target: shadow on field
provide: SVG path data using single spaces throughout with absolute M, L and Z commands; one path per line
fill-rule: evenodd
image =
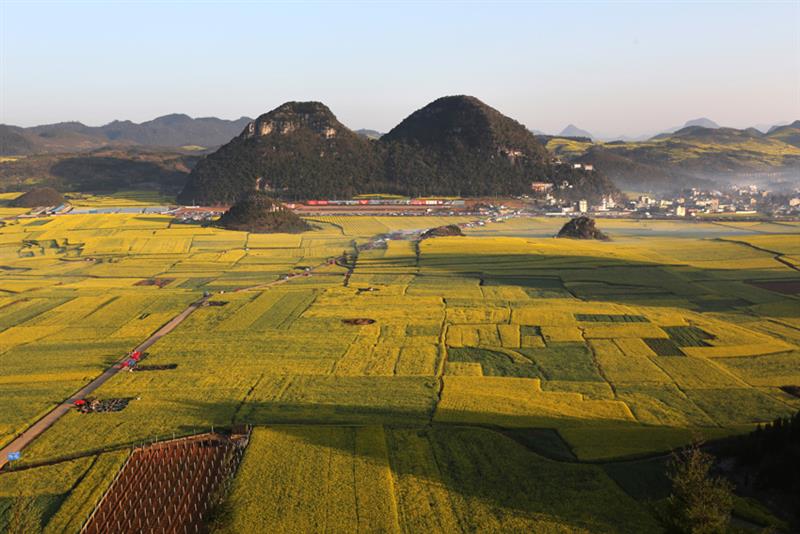
M 384 259 L 371 264 L 380 268 L 370 270 L 370 263 L 357 264 L 354 275 L 383 274 L 382 268 L 403 269 L 419 277 L 417 287 L 412 280 L 407 294 L 448 295 L 448 281 L 460 279 L 478 284 L 482 287 L 501 286 L 519 287 L 532 298 L 578 298 L 582 300 L 636 305 L 677 307 L 700 312 L 734 311 L 758 304 L 784 303 L 780 316 L 800 318 L 800 306 L 796 306 L 795 296 L 759 287 L 748 282 L 757 281 L 800 281 L 800 273 L 775 260 L 775 269 L 725 269 L 725 265 L 735 260 L 714 261 L 713 253 L 708 253 L 709 268 L 701 268 L 679 262 L 663 264 L 601 256 L 514 254 L 472 254 L 466 249 L 464 255 L 423 253 L 420 257 L 418 274 L 408 268 L 407 259 Z M 424 281 L 440 278 L 437 289 Z M 773 259 L 773 254 L 763 253 L 765 259 Z
M 293 406 L 292 413 L 301 409 L 309 413 L 306 418 L 291 421 L 283 417 L 237 421 L 257 425 L 248 454 L 260 455 L 249 463 L 246 456 L 242 469 L 253 470 L 246 478 L 250 480 L 290 480 L 307 468 L 305 463 L 326 465 L 333 450 L 338 458 L 368 459 L 367 465 L 388 465 L 392 472 L 391 492 L 401 507 L 416 507 L 419 499 L 430 501 L 431 513 L 459 516 L 463 530 L 478 530 L 492 524 L 503 525 L 512 516 L 516 518 L 509 524 L 518 524 L 520 518 L 555 521 L 567 528 L 606 531 L 636 532 L 645 511 L 633 503 L 638 496 L 627 495 L 614 479 L 636 480 L 637 474 L 619 466 L 611 477 L 602 465 L 576 462 L 568 446 L 554 430 L 545 428 L 500 429 L 477 425 L 431 423 L 420 417 L 415 425 L 408 419 L 410 412 L 386 413 L 377 418 L 373 409 L 360 413 L 352 407 L 322 406 L 324 412 L 340 413 L 340 417 L 314 417 L 320 405 Z M 318 496 L 320 503 L 292 502 L 291 507 L 318 506 L 329 496 L 305 490 L 296 492 L 301 496 Z M 319 478 L 302 480 L 325 493 L 328 474 L 320 471 Z M 622 513 L 631 515 L 632 522 L 620 525 L 618 521 Z M 270 489 L 261 497 L 281 499 L 282 490 L 273 496 Z M 287 407 L 267 405 L 256 409 L 270 411 Z M 276 460 L 266 455 L 279 457 L 280 473 L 275 473 Z M 460 412 L 467 421 L 475 414 Z M 484 513 L 494 517 L 486 524 Z M 297 451 L 294 459 L 286 450 Z M 194 406 L 203 411 L 203 402 Z M 349 470 L 346 459 L 342 469 Z
M 621 488 L 635 500 L 663 497 L 664 480 L 661 468 L 666 451 L 677 444 L 692 441 L 692 431 L 684 428 L 652 427 L 625 420 L 594 420 L 566 417 L 542 417 L 532 423 L 531 418 L 502 415 L 503 427 L 472 422 L 491 419 L 491 412 L 456 411 L 458 422 L 430 422 L 432 414 L 410 409 L 378 409 L 373 406 L 258 402 L 242 410 L 240 406 L 228 406 L 229 412 L 240 412 L 234 423 L 267 428 L 288 438 L 326 449 L 337 449 L 349 455 L 366 456 L 375 461 L 386 461 L 386 456 L 374 448 L 366 451 L 354 447 L 352 439 L 343 439 L 341 433 L 354 432 L 355 428 L 382 427 L 386 437 L 389 463 L 396 477 L 411 476 L 423 478 L 427 484 L 441 484 L 465 498 L 478 498 L 500 508 L 512 509 L 524 515 L 554 512 L 548 507 L 537 509 L 545 491 L 556 494 L 573 493 L 570 499 L 595 499 L 597 491 L 611 494 Z M 585 442 L 612 446 L 644 434 L 651 434 L 645 440 L 657 449 L 661 439 L 661 452 L 634 455 L 626 459 L 580 462 L 555 427 L 582 427 Z M 220 409 L 218 404 L 191 401 L 188 405 L 201 413 Z M 573 517 L 562 517 L 564 521 L 574 526 L 585 525 Z M 453 413 L 439 413 L 452 419 Z M 586 519 L 597 512 L 586 513 Z
M 61 160 L 52 165 L 49 170 L 51 174 L 61 180 L 67 190 L 76 191 L 123 191 L 135 189 L 153 189 L 173 193 L 179 191 L 185 182 L 189 171 L 167 166 L 157 161 L 147 161 L 108 156 L 79 156 Z
M 654 482 L 642 483 L 642 475 L 658 480 L 659 466 L 649 461 L 581 463 L 573 459 L 574 452 L 553 428 L 580 428 L 583 443 L 601 447 L 652 434 L 673 433 L 682 430 L 681 443 L 691 440 L 690 430 L 649 427 L 630 421 L 609 420 L 601 421 L 564 417 L 521 417 L 464 410 L 436 414 L 455 423 L 431 423 L 437 390 L 432 390 L 434 404 L 408 398 L 396 399 L 397 392 L 384 383 L 365 389 L 356 397 L 341 383 L 348 405 L 330 399 L 300 399 L 288 402 L 218 400 L 185 398 L 186 393 L 162 391 L 164 403 L 147 395 L 120 413 L 93 415 L 72 415 L 62 422 L 69 425 L 71 436 L 82 435 L 81 440 L 58 441 L 63 455 L 68 449 L 122 448 L 155 438 L 209 431 L 213 421 L 217 430 L 229 429 L 234 423 L 265 427 L 284 444 L 284 452 L 278 452 L 278 464 L 292 471 L 311 454 L 327 458 L 330 452 L 392 467 L 394 497 L 413 507 L 416 494 L 460 514 L 467 530 L 480 531 L 486 524 L 469 524 L 490 513 L 501 524 L 510 517 L 548 518 L 572 528 L 595 532 L 616 530 L 618 517 L 646 517 L 633 500 L 651 497 L 644 493 Z M 367 430 L 384 445 L 358 447 L 357 429 Z M 622 526 L 622 531 L 637 532 L 650 531 L 635 521 Z M 501 417 L 504 427 L 474 423 Z M 275 466 L 275 462 L 256 461 L 253 468 L 257 470 Z M 318 480 L 308 480 L 302 483 L 324 485 L 327 475 L 320 471 Z M 286 452 L 286 441 L 297 448 L 297 456 Z M 265 471 L 260 477 L 266 481 L 272 474 Z M 203 390 L 191 392 L 200 397 Z

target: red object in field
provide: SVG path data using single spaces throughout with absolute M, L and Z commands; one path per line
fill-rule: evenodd
M 86 401 L 83 399 L 79 399 L 73 402 L 75 403 L 72 403 L 76 406 L 81 406 L 86 404 Z
M 141 356 L 141 352 L 137 351 L 135 351 L 131 353 L 131 358 L 135 361 L 139 361 L 139 360 Z

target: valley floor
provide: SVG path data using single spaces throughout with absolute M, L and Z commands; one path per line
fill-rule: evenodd
M 148 440 L 246 424 L 256 426 L 230 496 L 233 511 L 227 531 L 536 531 L 645 532 L 659 529 L 647 500 L 664 498 L 662 480 L 647 474 L 667 451 L 693 441 L 749 431 L 756 424 L 800 410 L 800 400 L 780 388 L 800 384 L 800 308 L 797 295 L 800 264 L 800 224 L 600 221 L 611 243 L 552 239 L 563 221 L 519 218 L 469 229 L 464 237 L 388 241 L 385 247 L 358 248 L 378 234 L 467 221 L 452 217 L 324 217 L 311 220 L 317 229 L 301 234 L 258 235 L 183 224 L 161 215 L 89 214 L 7 221 L 0 234 L 0 448 L 208 291 L 213 305 L 200 308 L 150 348 L 141 365 L 177 366 L 172 369 L 117 374 L 94 393 L 99 398 L 134 398 L 122 412 L 92 414 L 68 413 L 23 451 L 14 471 L 0 474 L 0 524 L 8 522 L 21 491 L 37 504 L 43 530 L 74 533 L 91 511 L 125 457 L 124 449 Z M 274 286 L 270 283 L 308 268 L 314 271 Z

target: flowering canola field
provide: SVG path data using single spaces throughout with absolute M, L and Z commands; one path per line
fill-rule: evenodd
M 67 455 L 82 457 L 152 439 L 244 424 L 257 426 L 231 493 L 233 512 L 228 531 L 462 531 L 479 530 L 641 532 L 654 528 L 648 508 L 623 491 L 598 464 L 668 451 L 698 436 L 713 437 L 747 431 L 756 424 L 800 410 L 800 401 L 779 388 L 800 383 L 800 307 L 794 294 L 770 290 L 753 282 L 798 281 L 799 273 L 775 255 L 797 256 L 798 231 L 789 226 L 753 230 L 703 223 L 694 236 L 684 223 L 609 222 L 610 243 L 552 239 L 561 221 L 519 218 L 466 230 L 466 237 L 397 240 L 360 251 L 374 235 L 458 221 L 440 217 L 333 217 L 314 219 L 315 230 L 297 235 L 257 235 L 178 223 L 159 215 L 89 214 L 5 221 L 0 240 L 0 445 L 5 443 L 208 291 L 215 305 L 203 307 L 150 349 L 145 364 L 177 364 L 176 369 L 119 374 L 97 391 L 97 396 L 138 398 L 121 412 L 91 415 L 67 414 L 24 452 L 23 463 L 56 460 Z M 308 268 L 314 273 L 277 285 L 270 283 Z M 565 508 L 577 498 L 586 506 Z M 87 470 L 78 462 L 66 470 Z

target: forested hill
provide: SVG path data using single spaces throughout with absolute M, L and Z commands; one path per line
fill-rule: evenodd
M 412 114 L 380 139 L 379 144 L 383 152 L 387 179 L 401 188 L 403 193 L 415 195 L 454 195 L 473 196 L 519 194 L 529 191 L 530 182 L 547 180 L 549 167 L 547 151 L 523 125 L 503 115 L 474 97 L 465 96 L 442 97 Z
M 288 102 L 250 122 L 240 135 L 214 153 L 200 161 L 190 175 L 187 185 L 179 197 L 180 202 L 191 204 L 224 204 L 236 202 L 243 193 L 258 188 L 283 198 L 346 197 L 366 190 L 379 190 L 383 173 L 381 161 L 370 140 L 356 134 L 340 123 L 326 106 L 317 102 Z
M 569 182 L 574 187 L 563 189 L 570 196 L 594 197 L 617 191 L 612 183 L 598 173 L 587 173 L 564 166 L 552 168 L 544 148 L 524 126 L 473 97 L 453 96 L 440 98 L 415 112 L 378 140 L 366 139 L 342 125 L 325 105 L 317 102 L 288 102 L 251 122 L 237 138 L 197 163 L 179 200 L 185 203 L 213 204 L 233 202 L 245 192 L 258 188 L 283 199 L 326 198 L 348 198 L 355 194 L 381 192 L 416 196 L 431 195 L 452 195 L 471 196 L 523 194 L 530 191 L 530 182 L 537 181 Z

